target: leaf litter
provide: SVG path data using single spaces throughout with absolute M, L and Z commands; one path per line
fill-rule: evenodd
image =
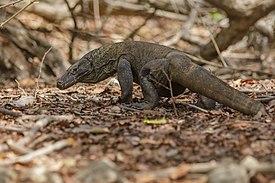
M 118 103 L 119 86 L 108 87 L 105 83 L 94 85 L 85 85 L 73 87 L 65 91 L 60 91 L 55 88 L 40 89 L 36 99 L 32 101 L 27 99 L 23 108 L 16 105 L 5 106 L 10 110 L 22 113 L 20 117 L 16 117 L 3 113 L 0 118 L 2 139 L 0 141 L 0 165 L 14 165 L 8 171 L 15 172 L 15 176 L 8 176 L 14 181 L 32 181 L 36 178 L 29 176 L 21 176 L 22 172 L 32 172 L 36 167 L 40 167 L 42 172 L 45 176 L 43 181 L 53 182 L 53 179 L 69 182 L 89 180 L 88 176 L 80 179 L 76 178 L 81 169 L 88 168 L 96 159 L 99 164 L 102 157 L 117 165 L 111 174 L 118 172 L 119 179 L 113 180 L 136 182 L 157 182 L 182 181 L 199 182 L 214 181 L 210 170 L 198 177 L 192 178 L 193 173 L 187 172 L 189 166 L 202 166 L 198 163 L 210 163 L 214 161 L 218 164 L 228 160 L 235 166 L 242 166 L 238 163 L 246 157 L 253 157 L 260 165 L 274 166 L 275 143 L 274 100 L 263 102 L 272 118 L 268 120 L 263 117 L 257 120 L 226 107 L 222 107 L 206 112 L 201 111 L 187 105 L 181 105 L 181 101 L 192 103 L 196 101 L 197 96 L 191 93 L 187 93 L 175 99 L 179 117 L 174 115 L 173 106 L 170 101 L 160 101 L 160 106 L 152 110 L 133 110 Z M 256 91 L 266 90 L 268 92 L 257 92 L 253 94 L 256 99 L 262 96 L 274 96 L 273 84 L 269 82 L 242 82 L 242 89 L 250 91 L 256 87 Z M 61 166 L 55 171 L 45 170 L 49 161 L 55 161 L 64 164 L 66 159 L 75 161 L 74 166 Z M 12 89 L 1 102 L 8 103 L 18 93 L 18 89 Z M 256 178 L 262 176 L 269 180 L 274 180 L 273 173 L 259 172 L 252 175 Z M 134 100 L 140 100 L 141 93 L 135 85 Z M 241 181 L 250 180 L 251 176 L 240 174 Z M 24 130 L 21 131 L 6 127 L 16 127 Z M 220 171 L 225 172 L 222 168 Z

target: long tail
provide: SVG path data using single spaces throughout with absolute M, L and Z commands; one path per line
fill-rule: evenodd
M 200 66 L 194 63 L 190 60 L 184 56 L 178 57 L 173 56 L 170 63 L 171 63 L 170 68 L 172 72 L 170 73 L 173 80 L 188 88 L 192 91 L 200 94 L 212 99 L 216 101 L 232 108 L 245 114 L 249 114 L 256 115 L 260 110 L 265 111 L 262 103 L 254 100 L 249 97 L 243 93 L 233 88 Z

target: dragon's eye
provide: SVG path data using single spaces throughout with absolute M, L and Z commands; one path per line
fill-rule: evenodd
M 78 69 L 78 67 L 73 67 L 70 72 L 71 74 L 75 75 L 77 73 Z

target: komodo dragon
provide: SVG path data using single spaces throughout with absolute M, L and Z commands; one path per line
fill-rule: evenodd
M 59 89 L 65 89 L 79 82 L 84 83 L 97 83 L 117 73 L 121 89 L 121 102 L 126 103 L 132 103 L 132 98 L 133 82 L 138 83 L 141 87 L 144 98 L 144 102 L 132 104 L 140 109 L 149 109 L 157 106 L 160 97 L 171 97 L 170 83 L 171 84 L 173 96 L 181 94 L 187 88 L 192 91 L 207 97 L 232 108 L 245 114 L 255 115 L 261 113 L 265 113 L 264 106 L 259 101 L 255 101 L 246 95 L 230 86 L 200 66 L 194 63 L 181 51 L 165 46 L 152 43 L 136 41 L 126 41 L 109 45 L 105 45 L 89 52 L 85 55 L 77 62 L 68 68 L 64 75 L 56 82 Z

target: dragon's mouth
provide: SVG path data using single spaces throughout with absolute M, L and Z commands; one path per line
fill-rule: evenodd
M 57 87 L 62 90 L 67 89 L 68 88 L 76 83 L 78 82 L 74 79 L 75 80 L 71 80 L 63 81 L 61 77 L 57 82 Z
M 77 76 L 69 74 L 67 74 L 63 75 L 60 79 L 57 80 L 57 87 L 62 90 L 66 89 L 79 82 L 83 82 L 90 73 L 90 71 L 86 71 L 81 73 Z

